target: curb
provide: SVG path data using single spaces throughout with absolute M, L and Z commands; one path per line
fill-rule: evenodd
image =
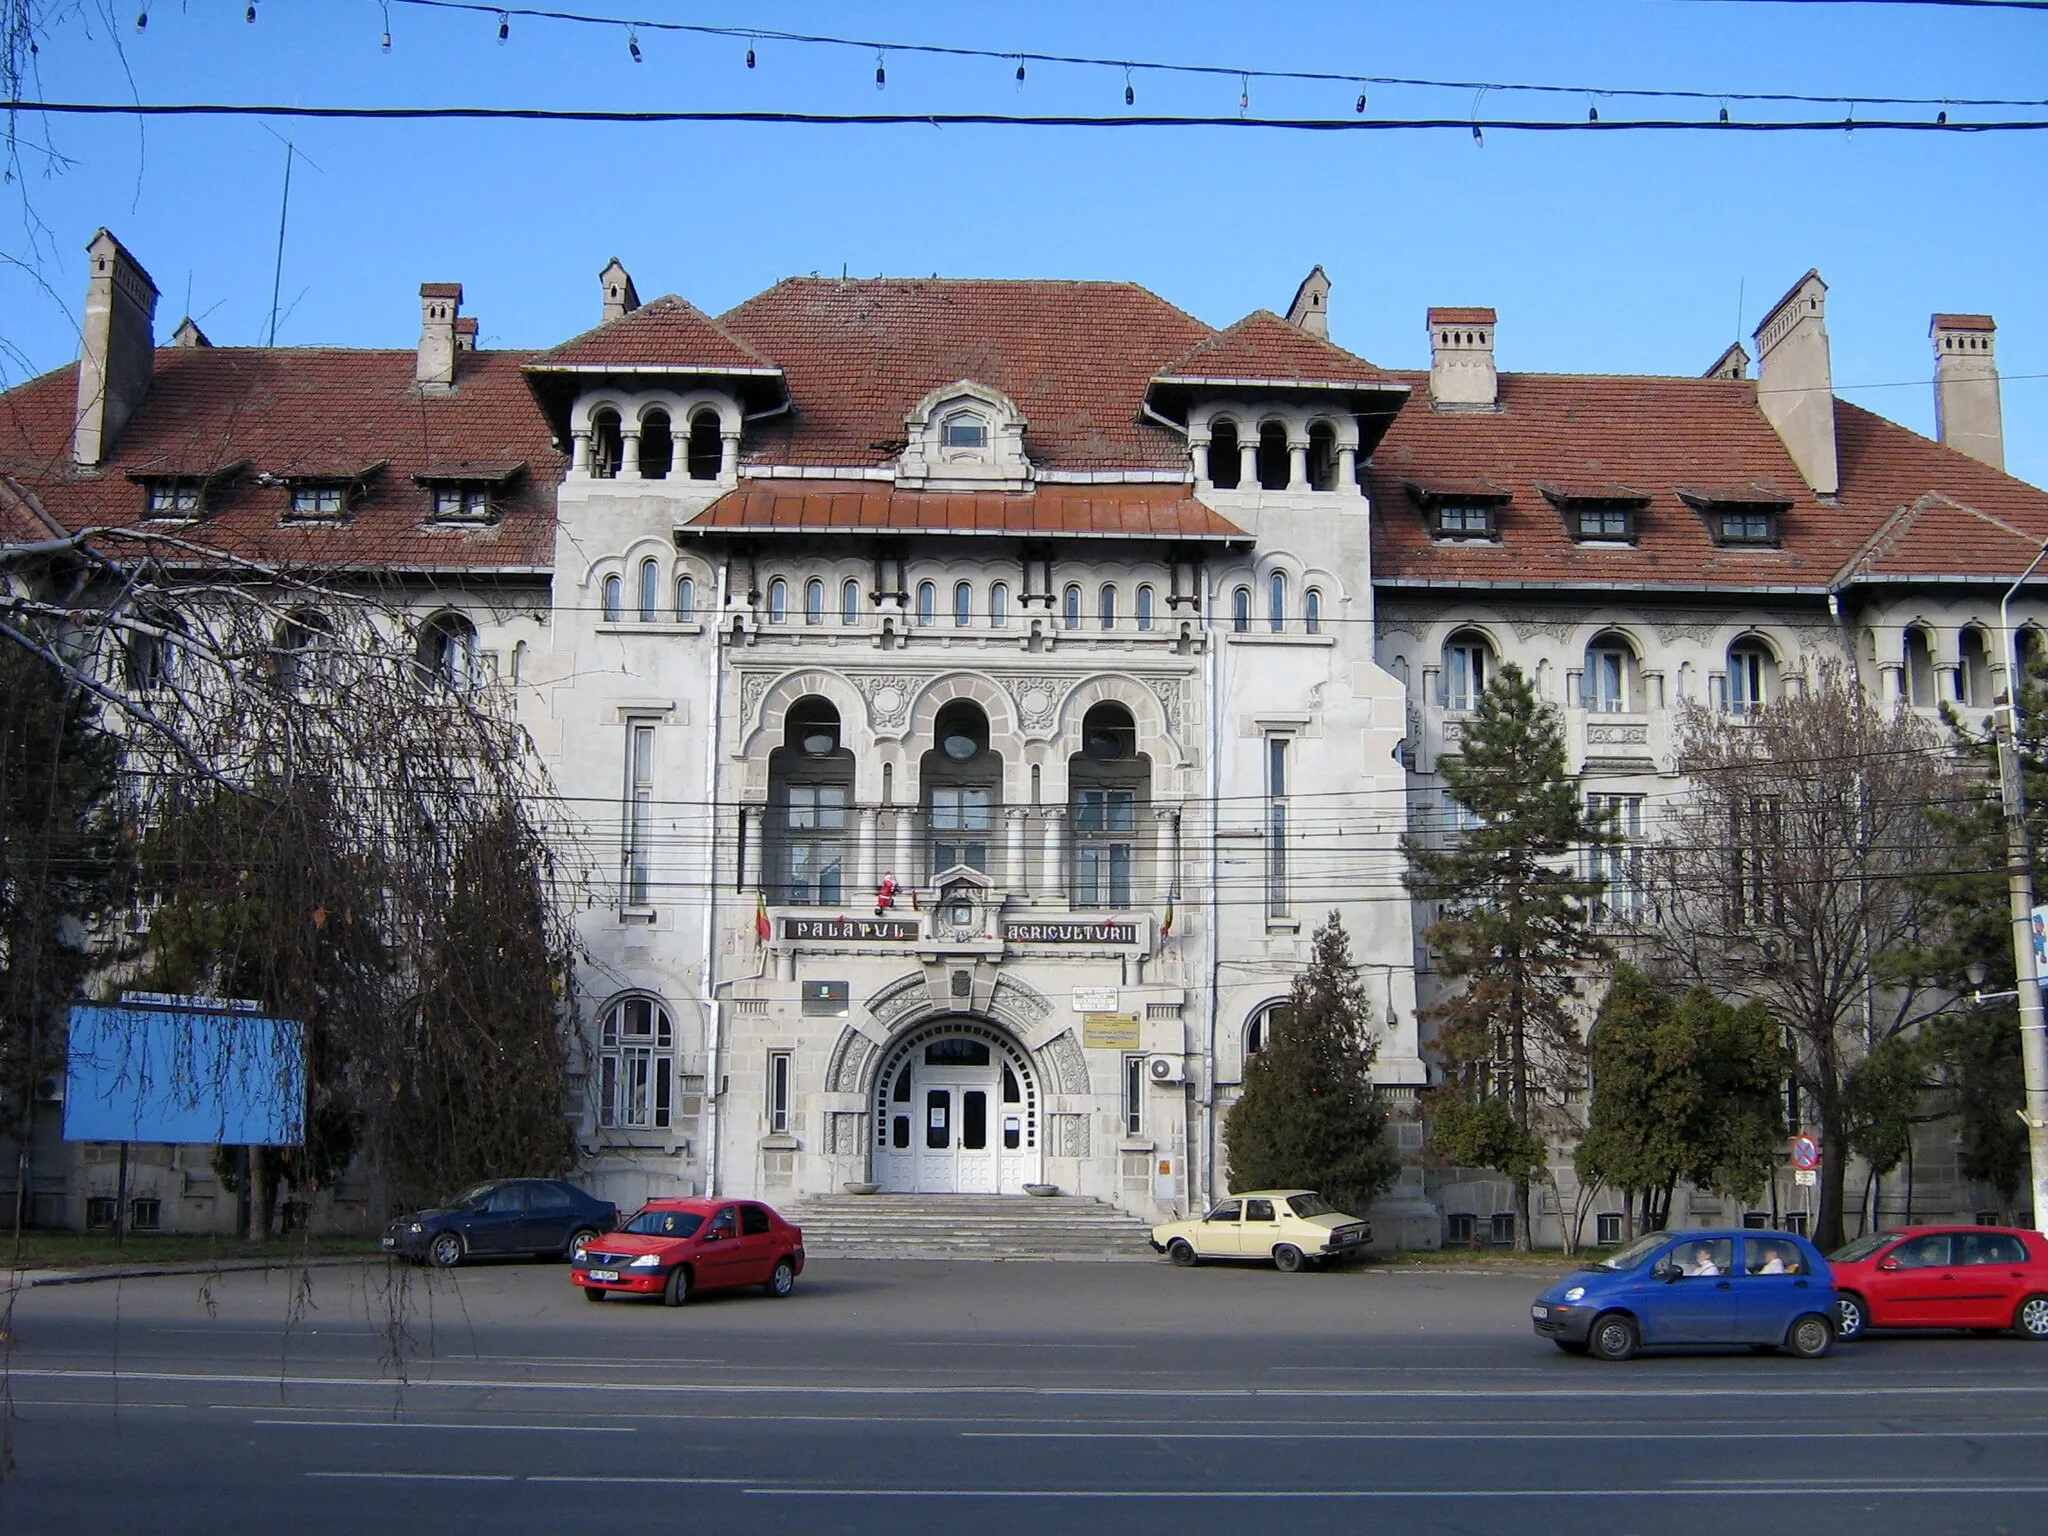
M 60 1270 L 43 1273 L 32 1271 L 15 1271 L 20 1289 L 87 1284 L 118 1280 L 219 1274 L 352 1265 L 386 1261 L 385 1255 L 321 1256 L 298 1261 L 279 1259 L 231 1260 L 218 1263 L 167 1264 L 149 1267 L 128 1267 L 99 1270 Z

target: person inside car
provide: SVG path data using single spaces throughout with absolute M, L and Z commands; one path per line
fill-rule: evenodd
M 1703 1242 L 1693 1245 L 1691 1252 L 1691 1258 L 1686 1268 L 1687 1273 L 1694 1276 L 1719 1276 L 1723 1271 L 1715 1259 L 1712 1245 Z

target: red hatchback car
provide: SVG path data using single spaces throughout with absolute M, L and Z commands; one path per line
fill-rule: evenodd
M 1953 1328 L 1992 1334 L 2010 1329 L 2029 1339 L 2048 1341 L 2048 1239 L 2033 1231 L 1992 1227 L 1916 1227 L 1862 1237 L 1828 1257 L 1839 1295 L 1838 1338 L 1847 1341 L 1872 1328 Z
M 805 1263 L 801 1229 L 785 1221 L 772 1209 L 757 1202 L 687 1198 L 662 1198 L 652 1200 L 619 1228 L 591 1241 L 572 1263 L 572 1280 L 590 1302 L 603 1302 L 609 1294 L 659 1295 L 668 1306 L 679 1306 L 697 1291 L 759 1284 L 772 1297 L 788 1296 Z

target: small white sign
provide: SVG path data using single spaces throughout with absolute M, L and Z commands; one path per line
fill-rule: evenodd
M 1817 1186 L 1818 1180 L 1818 1171 L 1813 1169 L 1795 1169 L 1795 1184 L 1799 1186 Z
M 1079 1013 L 1113 1013 L 1119 1011 L 1119 989 L 1112 987 L 1077 987 L 1072 990 L 1072 1011 Z

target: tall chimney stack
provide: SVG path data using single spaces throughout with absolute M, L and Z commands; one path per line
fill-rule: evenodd
M 1758 403 L 1812 492 L 1831 497 L 1839 488 L 1830 351 L 1824 320 L 1826 285 L 1816 270 L 1809 270 L 1768 313 L 1753 335 L 1758 345 Z
M 1331 284 L 1319 263 L 1314 267 L 1298 288 L 1286 317 L 1288 322 L 1307 334 L 1324 339 L 1328 337 L 1327 306 Z
M 2004 470 L 2000 384 L 1995 362 L 1995 321 L 1988 315 L 1936 314 L 1931 317 L 1930 334 L 1935 356 L 1935 400 L 1938 441 L 1998 470 Z
M 625 317 L 640 307 L 640 301 L 630 275 L 617 257 L 612 257 L 600 275 L 602 298 L 602 323 Z
M 426 283 L 421 285 L 422 327 L 416 362 L 416 381 L 422 393 L 438 394 L 451 392 L 456 382 L 457 326 L 463 291 L 460 283 Z
M 1430 402 L 1433 409 L 1487 411 L 1498 409 L 1498 379 L 1494 352 L 1495 310 L 1482 307 L 1453 307 L 1428 309 L 1427 318 L 1431 342 Z
M 72 452 L 74 463 L 97 467 L 111 454 L 120 432 L 148 392 L 153 374 L 153 320 L 158 291 L 147 273 L 114 236 L 102 227 L 88 246 L 90 276 L 83 319 Z

